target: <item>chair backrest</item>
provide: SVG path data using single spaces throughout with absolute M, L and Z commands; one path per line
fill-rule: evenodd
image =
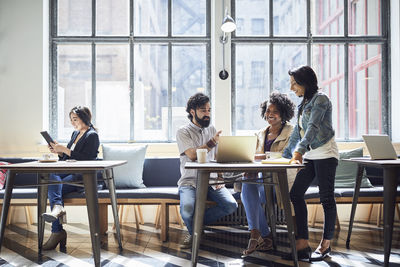
M 148 187 L 163 186 L 177 186 L 177 183 L 181 175 L 180 172 L 180 158 L 146 158 L 144 163 L 143 174 L 143 180 L 144 184 Z

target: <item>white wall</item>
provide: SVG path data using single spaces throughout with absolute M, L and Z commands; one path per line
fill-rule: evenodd
M 398 99 L 400 99 L 400 41 L 400 2 L 397 0 L 393 0 L 390 2 L 391 8 L 391 22 L 390 20 L 391 28 L 391 71 L 392 75 L 391 84 L 392 101 L 391 105 L 392 123 L 392 141 L 396 142 L 400 142 L 400 120 L 397 118 L 400 113 L 400 106 L 398 103 Z
M 39 132 L 42 128 L 43 108 L 43 7 L 42 0 L 0 0 L 0 154 L 15 152 L 28 153 L 37 149 L 37 145 L 40 141 L 40 137 Z

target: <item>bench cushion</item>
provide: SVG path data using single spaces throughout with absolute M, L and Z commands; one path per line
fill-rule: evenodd
M 375 186 L 377 187 L 367 188 L 361 188 L 360 190 L 359 197 L 383 197 L 383 186 Z M 354 193 L 354 190 L 350 189 L 346 189 L 348 190 L 345 190 L 341 193 L 342 197 L 353 197 Z M 400 196 L 400 186 L 398 186 L 396 196 Z
M 143 176 L 143 181 L 146 187 L 157 187 L 170 186 L 175 187 L 181 175 L 180 172 L 180 162 L 179 158 L 146 158 L 144 163 Z
M 319 193 L 319 187 L 317 186 L 310 186 L 307 190 L 305 194 L 305 199 L 311 199 L 320 198 Z M 335 198 L 339 197 L 341 196 L 340 192 L 335 189 L 334 196 L 335 194 Z

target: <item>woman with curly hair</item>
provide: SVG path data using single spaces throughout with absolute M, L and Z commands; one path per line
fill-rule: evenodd
M 295 105 L 286 95 L 278 92 L 273 92 L 268 100 L 263 102 L 260 106 L 261 116 L 269 125 L 259 131 L 257 135 L 257 145 L 256 154 L 262 154 L 268 152 L 282 152 L 288 143 L 293 127 L 288 121 L 294 116 Z M 242 257 L 245 257 L 257 250 L 266 251 L 272 249 L 273 244 L 267 222 L 265 213 L 261 205 L 266 202 L 264 188 L 263 184 L 253 184 L 243 183 L 241 197 L 246 213 L 250 235 L 248 246 L 242 253 Z M 255 178 L 253 174 L 247 174 L 245 178 Z M 263 178 L 271 176 L 271 173 L 264 173 Z

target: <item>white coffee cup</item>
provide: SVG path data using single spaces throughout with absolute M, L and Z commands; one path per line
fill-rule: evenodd
M 280 152 L 270 152 L 270 155 L 269 155 L 271 159 L 277 159 L 282 157 L 282 153 Z
M 52 158 L 52 154 L 48 153 L 49 154 L 43 154 L 42 157 L 43 160 L 50 160 Z
M 200 163 L 206 163 L 207 159 L 207 149 L 198 149 L 196 150 L 197 156 L 197 162 Z

